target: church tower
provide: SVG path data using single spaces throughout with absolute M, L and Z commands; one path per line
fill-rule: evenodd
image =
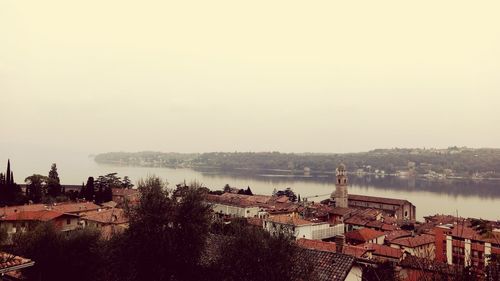
M 332 195 L 332 199 L 334 200 L 335 204 L 336 207 L 340 207 L 347 208 L 348 206 L 348 191 L 347 189 L 348 185 L 348 181 L 346 168 L 344 164 L 340 164 L 336 170 L 336 188 L 333 194 Z

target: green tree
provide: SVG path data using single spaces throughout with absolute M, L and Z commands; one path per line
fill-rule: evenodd
M 94 200 L 95 188 L 94 183 L 94 179 L 93 177 L 89 177 L 86 184 L 84 192 L 84 198 L 88 201 L 92 201 Z
M 62 188 L 60 182 L 59 176 L 58 175 L 56 163 L 53 163 L 50 170 L 48 175 L 47 194 L 52 197 L 56 197 L 62 194 Z
M 283 232 L 275 236 L 271 235 L 263 229 L 249 226 L 245 220 L 237 220 L 228 225 L 223 227 L 224 229 L 222 233 L 228 237 L 225 243 L 222 245 L 221 254 L 218 260 L 213 266 L 212 272 L 215 280 L 240 281 L 266 280 L 267 281 L 292 280 L 292 267 L 301 265 L 294 265 L 294 257 L 297 253 L 297 249 L 289 233 Z M 308 280 L 306 277 L 300 280 Z M 305 261 L 303 265 L 306 266 Z
M 49 280 L 53 281 L 60 280 L 98 280 L 101 270 L 105 268 L 102 261 L 101 242 L 99 238 L 99 233 L 91 229 L 79 230 L 66 234 L 55 229 L 53 224 L 49 223 L 41 223 L 31 231 L 15 235 L 13 241 L 13 251 L 16 255 L 20 255 L 31 259 L 35 261 L 35 265 L 23 271 L 28 280 Z
M 113 253 L 113 258 L 110 262 L 109 280 L 125 280 L 129 281 L 142 280 L 183 280 L 204 279 L 199 274 L 200 270 L 199 261 L 204 246 L 210 223 L 210 209 L 204 202 L 204 193 L 195 188 L 191 188 L 183 194 L 181 198 L 173 199 L 164 182 L 160 178 L 152 176 L 138 182 L 138 187 L 141 193 L 139 204 L 129 210 L 129 227 L 123 235 L 112 240 L 109 251 Z
M 26 185 L 27 183 L 26 190 L 26 195 L 28 199 L 29 200 L 30 200 L 34 203 L 38 203 L 42 202 L 43 197 L 46 192 L 47 187 L 47 183 L 51 180 L 47 177 L 42 175 L 36 174 L 32 174 L 34 175 L 27 177 L 25 180 Z

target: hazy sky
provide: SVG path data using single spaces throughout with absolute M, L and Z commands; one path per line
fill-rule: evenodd
M 67 1 L 31 1 L 1 0 L 0 6 L 0 153 L 6 157 L 12 151 L 78 151 L 84 153 L 149 150 L 190 152 L 223 151 L 348 152 L 384 147 L 445 147 L 453 145 L 479 147 L 500 147 L 500 1 L 235 1 Z

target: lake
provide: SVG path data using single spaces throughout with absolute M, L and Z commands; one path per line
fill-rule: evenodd
M 259 172 L 239 170 L 231 171 L 222 171 L 211 169 L 199 170 L 105 165 L 95 163 L 93 158 L 76 156 L 71 158 L 66 155 L 53 158 L 57 164 L 60 177 L 63 184 L 80 184 L 86 181 L 88 176 L 98 176 L 113 172 L 117 172 L 119 176 L 129 176 L 134 182 L 149 175 L 156 175 L 168 181 L 171 187 L 183 181 L 190 182 L 195 180 L 214 190 L 223 188 L 226 183 L 233 187 L 246 188 L 248 185 L 255 194 L 271 194 L 275 188 L 279 190 L 290 187 L 303 198 L 310 196 L 309 200 L 318 202 L 328 197 L 335 189 L 333 173 L 326 174 L 296 175 L 281 171 L 263 171 Z M 500 182 L 448 181 L 433 182 L 420 179 L 403 179 L 395 177 L 387 177 L 383 178 L 349 175 L 350 183 L 349 192 L 355 194 L 405 199 L 410 201 L 416 206 L 418 219 L 422 220 L 424 216 L 438 213 L 443 214 L 453 214 L 466 217 L 475 217 L 496 220 L 500 220 Z M 11 158 L 12 169 L 17 182 L 21 183 L 24 178 L 34 173 L 47 175 L 52 163 L 44 158 L 35 159 Z M 5 163 L 0 168 L 5 170 Z

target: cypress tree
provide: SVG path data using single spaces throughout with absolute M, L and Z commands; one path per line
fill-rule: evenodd
M 49 172 L 48 176 L 49 180 L 47 190 L 48 188 L 48 194 L 53 197 L 56 197 L 60 195 L 62 191 L 62 188 L 60 184 L 60 180 L 58 175 L 57 168 L 55 163 L 53 163 Z
M 87 182 L 85 190 L 85 195 L 84 195 L 86 200 L 89 201 L 95 200 L 94 199 L 94 179 L 93 177 L 89 177 L 87 181 Z
M 7 167 L 6 178 L 6 185 L 8 188 L 11 184 L 11 177 L 10 179 L 11 175 L 10 164 L 10 159 L 8 159 Z

